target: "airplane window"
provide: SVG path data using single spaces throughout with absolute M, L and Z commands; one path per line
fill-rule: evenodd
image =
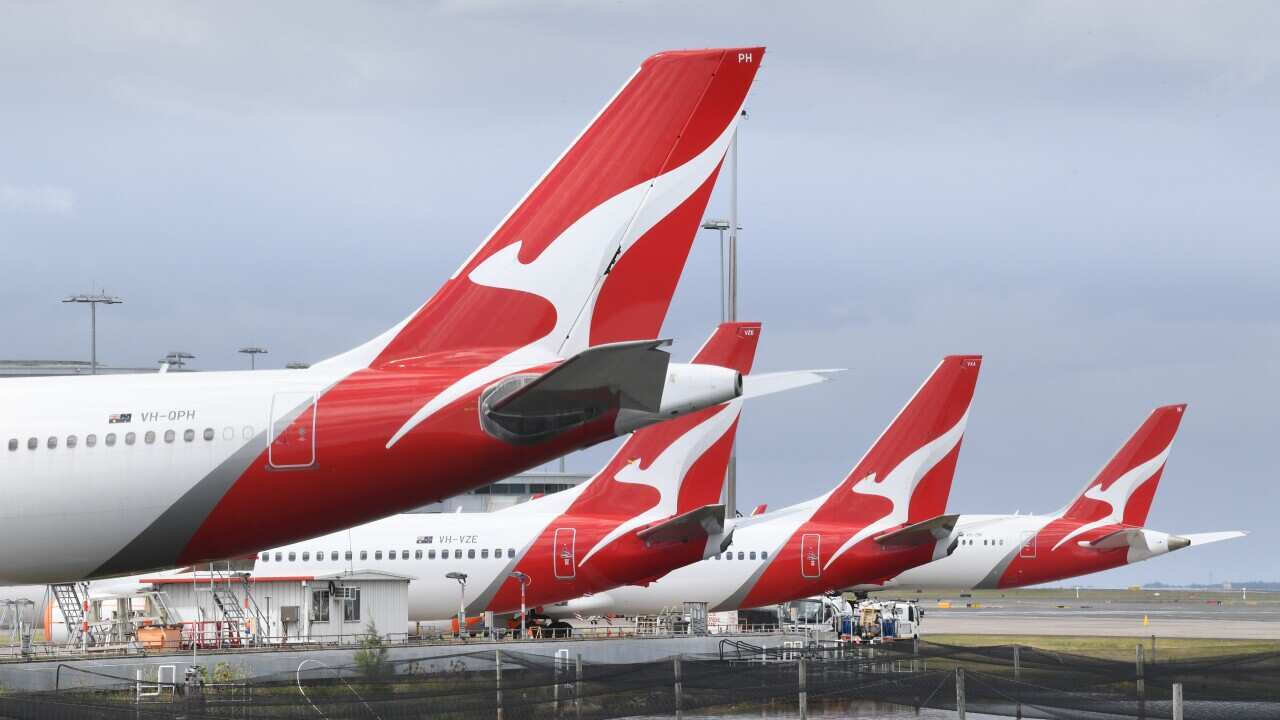
M 8 443 L 8 447 L 10 451 L 15 451 L 18 449 L 19 443 L 16 438 L 11 438 Z
M 393 549 L 394 550 L 390 550 L 388 554 L 388 558 L 394 561 L 397 557 L 396 551 Z
M 91 448 L 96 446 L 97 442 L 97 438 L 96 434 L 90 434 L 86 436 L 86 446 Z
M 423 559 L 423 551 L 420 549 L 415 550 L 414 559 L 419 560 Z
M 288 559 L 291 563 L 292 562 L 296 560 L 296 553 L 294 552 L 289 552 L 288 555 Z
M 489 557 L 489 550 L 486 548 L 481 550 L 481 559 L 488 559 Z
M 58 441 L 56 436 L 50 436 L 47 440 L 46 444 L 48 449 L 56 449 L 58 445 Z
M 153 444 L 156 439 L 156 435 L 154 431 L 147 431 L 144 435 L 144 442 L 147 444 Z
M 455 549 L 454 554 L 454 559 L 461 559 L 462 557 L 462 550 L 460 549 Z
M 728 560 L 732 560 L 733 558 L 733 553 L 731 552 L 727 552 L 729 553 L 725 553 L 725 559 Z
M 405 549 L 401 551 L 401 559 L 404 560 L 408 560 L 410 555 L 409 550 Z
M 66 446 L 69 448 L 75 448 L 78 443 L 78 439 L 76 435 L 69 435 L 66 440 Z
M 344 552 L 344 559 L 348 561 L 352 560 L 352 551 L 349 550 Z
M 275 561 L 279 563 L 282 559 L 282 553 L 278 551 L 275 554 Z
M 338 551 L 331 551 L 330 556 L 330 561 L 338 561 L 339 557 L 339 555 Z
M 737 552 L 737 559 L 739 560 L 743 560 L 745 559 L 744 555 L 746 554 L 742 551 Z
M 362 561 L 367 560 L 367 558 L 368 554 L 366 550 L 361 550 L 360 553 L 359 559 Z
M 379 550 L 374 552 L 374 559 L 377 560 L 381 560 L 383 557 L 383 551 Z
M 467 555 L 468 559 L 475 559 L 476 555 L 475 549 L 469 549 Z
M 768 555 L 767 551 L 761 551 L 761 558 L 762 560 L 766 560 L 768 559 Z
M 116 444 L 116 433 L 108 433 L 105 437 L 105 444 L 110 447 Z
M 436 550 L 434 549 L 429 549 L 427 555 L 427 559 L 435 559 L 436 557 Z
M 29 450 L 33 450 L 37 449 L 39 443 L 37 438 L 31 436 L 28 440 L 27 446 Z
M 303 561 L 309 561 L 310 559 L 310 553 L 308 552 L 302 552 L 301 556 Z
M 319 562 L 323 562 L 324 560 L 324 552 L 322 551 L 317 551 L 316 556 L 316 561 Z
M 510 560 L 515 558 L 515 552 L 514 548 L 508 548 L 507 551 L 507 556 Z
M 252 439 L 253 435 L 253 427 L 245 425 L 242 430 L 242 435 L 243 439 L 248 440 Z
M 176 435 L 174 430 L 170 429 L 165 431 L 163 436 L 165 444 L 169 444 L 174 442 Z
M 757 559 L 756 555 L 757 555 L 756 551 L 751 551 L 749 554 L 749 559 L 753 560 Z
M 234 439 L 234 429 L 229 426 L 225 426 L 223 430 L 223 439 L 228 441 Z
M 266 552 L 263 552 L 260 557 L 261 560 L 265 562 L 269 561 L 270 557 L 270 553 Z
M 192 429 L 185 429 L 183 436 L 184 442 L 192 442 L 195 438 L 195 431 Z
M 211 428 L 206 428 L 203 432 L 203 439 L 206 441 L 212 441 L 215 437 L 215 431 Z
M 501 548 L 495 548 L 493 552 L 494 552 L 493 557 L 496 559 L 500 559 L 502 556 L 502 552 Z

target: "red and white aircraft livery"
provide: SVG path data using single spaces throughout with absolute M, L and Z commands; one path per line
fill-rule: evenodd
M 937 534 L 948 532 L 955 516 L 943 516 L 981 363 L 979 356 L 953 356 L 946 357 L 841 484 L 825 495 L 802 504 L 738 520 L 732 548 L 709 559 L 687 565 L 644 587 L 627 586 L 577 599 L 563 605 L 543 608 L 550 615 L 649 614 L 687 602 L 706 602 L 710 610 L 730 610 L 765 606 L 900 574 L 905 569 L 929 562 L 946 548 L 935 549 Z
M 260 553 L 254 569 L 255 576 L 296 576 L 353 569 L 383 570 L 413 577 L 409 593 L 410 618 L 418 622 L 456 617 L 459 607 L 458 585 L 447 573 L 466 573 L 465 595 L 467 615 L 518 613 L 521 604 L 520 585 L 511 573 L 525 573 L 528 607 L 547 605 L 626 584 L 643 584 L 728 547 L 735 521 L 727 519 L 721 493 L 744 397 L 634 432 L 598 474 L 579 486 L 489 514 L 407 514 L 388 518 L 345 531 Z M 760 331 L 759 323 L 728 323 L 719 327 L 692 362 L 728 367 L 745 374 L 750 372 Z M 749 396 L 823 380 L 817 373 L 781 373 L 762 376 L 766 389 Z
M 938 540 L 938 545 L 956 548 L 948 556 L 902 573 L 885 584 L 858 587 L 862 590 L 887 588 L 920 589 L 1014 588 L 1076 577 L 1152 558 L 1175 550 L 1243 536 L 1243 532 L 1233 531 L 1177 536 L 1143 527 L 1186 405 L 1173 405 L 1157 408 L 1066 509 L 1047 515 L 960 515 L 951 534 Z
M 0 390 L 0 477 L 17 489 L 0 510 L 0 584 L 15 584 L 110 576 L 237 556 L 365 522 L 486 484 L 650 423 L 723 403 L 742 392 L 737 372 L 702 364 L 672 369 L 657 337 L 750 85 L 764 54 L 759 47 L 661 53 L 648 59 L 570 147 L 435 295 L 401 323 L 361 346 L 304 370 L 7 380 Z

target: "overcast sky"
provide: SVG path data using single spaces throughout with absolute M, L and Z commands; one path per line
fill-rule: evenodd
M 781 505 L 822 493 L 841 478 L 944 353 L 986 355 L 950 507 L 961 512 L 1051 511 L 1072 497 L 1155 405 L 1190 402 L 1149 522 L 1172 533 L 1247 528 L 1253 536 L 1088 578 L 1085 584 L 1280 578 L 1275 548 L 1280 320 L 1280 6 L 1273 2 L 661 3 L 626 2 L 496 3 L 469 1 L 434 3 L 120 3 L 0 2 L 0 358 L 86 358 L 88 313 L 57 300 L 99 286 L 128 300 L 100 313 L 100 358 L 111 365 L 149 365 L 170 349 L 194 352 L 202 369 L 241 368 L 240 345 L 265 344 L 267 365 L 319 360 L 371 337 L 422 303 L 470 252 L 644 58 L 666 48 L 767 44 L 741 140 L 742 318 L 765 321 L 758 369 L 848 366 L 838 382 L 748 406 L 740 436 L 740 506 Z M 685 360 L 718 319 L 716 244 L 708 235 L 695 248 L 665 330 Z M 593 471 L 605 454 L 599 449 L 570 458 L 570 469 Z M 725 214 L 723 179 L 708 213 Z

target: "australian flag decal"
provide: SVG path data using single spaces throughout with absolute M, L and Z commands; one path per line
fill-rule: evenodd
M 132 415 L 131 413 L 119 413 L 109 415 L 109 424 L 130 423 Z

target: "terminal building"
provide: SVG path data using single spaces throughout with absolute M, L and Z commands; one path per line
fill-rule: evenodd
M 0 360 L 0 378 L 22 377 L 67 376 L 92 375 L 92 369 L 90 361 L 68 360 Z M 157 367 L 115 367 L 98 363 L 97 374 L 134 374 L 159 372 Z

